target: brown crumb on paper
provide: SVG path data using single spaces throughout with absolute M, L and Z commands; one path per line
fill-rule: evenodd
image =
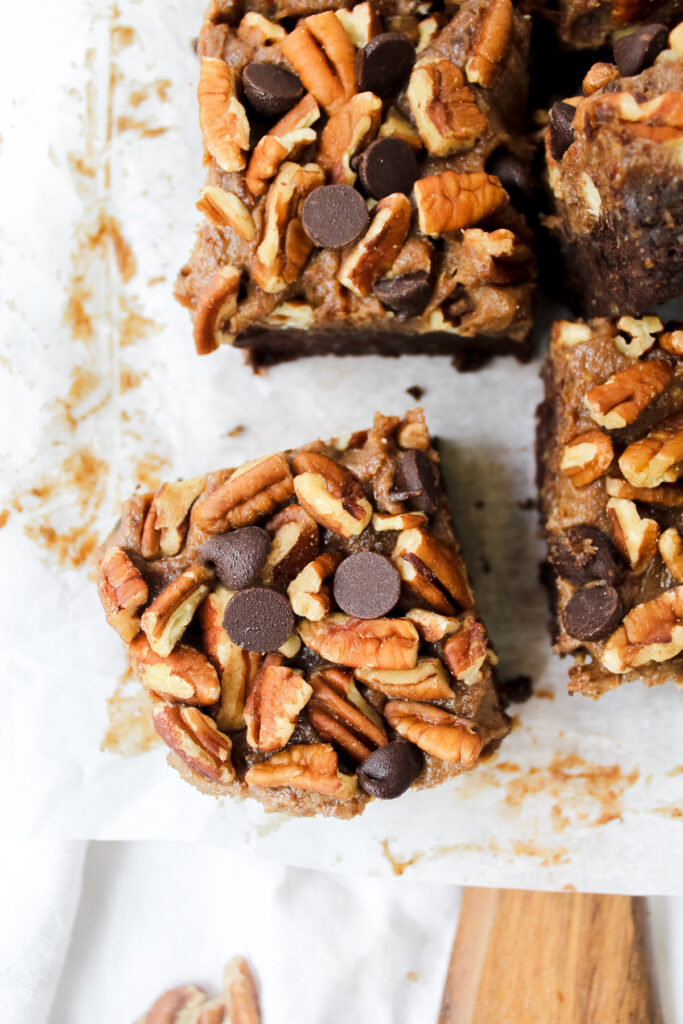
M 8 520 L 11 512 L 7 509 L 3 509 L 0 513 L 0 529 L 2 529 L 6 524 Z

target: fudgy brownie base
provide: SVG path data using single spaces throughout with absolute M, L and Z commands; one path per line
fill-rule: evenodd
M 98 590 L 109 622 L 128 645 L 131 664 L 154 704 L 154 726 L 171 749 L 168 761 L 190 782 L 207 793 L 256 797 L 269 810 L 350 817 L 362 811 L 369 798 L 394 798 L 410 787 L 429 787 L 475 766 L 482 751 L 493 748 L 510 728 L 498 697 L 494 655 L 477 611 L 440 480 L 437 455 L 419 409 L 400 418 L 377 415 L 372 429 L 266 457 L 239 468 L 164 485 L 154 494 L 138 494 L 124 503 L 120 522 L 100 551 Z
M 552 22 L 560 40 L 568 47 L 584 49 L 599 49 L 625 30 L 638 24 L 656 20 L 667 25 L 674 25 L 680 18 L 683 7 L 681 0 L 530 0 L 522 3 L 522 9 L 537 12 Z
M 312 354 L 452 354 L 457 365 L 478 365 L 499 352 L 529 358 L 535 269 L 531 231 L 517 206 L 528 187 L 532 148 L 523 135 L 528 81 L 529 20 L 515 11 L 510 0 L 465 0 L 455 12 L 431 11 L 405 0 L 374 5 L 313 2 L 249 3 L 217 0 L 209 7 L 199 40 L 200 74 L 199 103 L 208 175 L 198 206 L 204 216 L 192 256 L 177 278 L 176 297 L 192 311 L 196 349 L 203 355 L 226 343 L 245 349 L 255 366 Z
M 648 316 L 639 321 L 626 316 L 615 323 L 602 318 L 586 323 L 559 321 L 553 325 L 551 348 L 544 369 L 545 399 L 538 411 L 537 450 L 541 513 L 549 544 L 549 583 L 555 620 L 555 651 L 574 655 L 576 663 L 569 673 L 569 691 L 595 698 L 629 680 L 640 679 L 649 686 L 672 680 L 683 685 L 683 486 L 678 482 L 683 466 L 683 329 L 673 323 L 665 327 L 657 317 Z
M 552 107 L 546 142 L 548 176 L 555 212 L 546 221 L 562 250 L 568 284 L 575 306 L 587 316 L 636 315 L 683 292 L 683 182 L 680 163 L 683 144 L 683 24 L 668 34 L 663 27 L 650 26 L 620 39 L 614 50 L 617 63 L 630 74 L 622 75 L 616 64 L 594 64 L 584 79 L 585 96 Z

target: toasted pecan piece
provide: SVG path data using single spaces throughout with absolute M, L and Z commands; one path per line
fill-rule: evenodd
M 435 700 L 447 700 L 454 695 L 448 680 L 448 675 L 438 658 L 419 658 L 414 668 L 396 671 L 375 669 L 367 667 L 356 669 L 357 678 L 371 688 L 391 697 L 430 701 Z
M 331 744 L 318 743 L 302 745 L 293 745 L 262 762 L 253 765 L 246 773 L 245 780 L 248 785 L 260 788 L 273 788 L 285 786 L 311 791 L 343 801 L 351 799 L 355 795 L 357 788 L 356 776 L 342 774 L 338 768 L 338 757 Z
M 193 617 L 197 608 L 209 591 L 209 585 L 215 579 L 212 571 L 198 563 L 194 563 L 168 584 L 148 607 L 141 617 L 141 626 L 154 652 L 163 658 L 169 655 L 182 636 Z
M 220 533 L 252 524 L 261 517 L 270 514 L 293 494 L 293 479 L 285 456 L 278 453 L 248 463 L 233 472 L 230 477 L 215 490 L 196 503 L 193 510 L 193 519 L 199 528 L 211 534 Z
M 189 525 L 189 516 L 192 506 L 204 489 L 207 478 L 202 476 L 190 479 L 164 483 L 157 491 L 152 500 L 143 532 L 144 539 L 153 531 L 154 541 L 146 545 L 147 550 L 141 552 L 145 558 L 160 556 L 169 557 L 177 554 L 183 545 Z
M 406 95 L 420 136 L 429 152 L 437 156 L 446 156 L 471 148 L 486 131 L 488 123 L 487 119 L 475 102 L 472 92 L 465 84 L 464 77 L 457 65 L 441 57 L 426 57 L 418 61 L 412 71 Z
M 380 200 L 374 208 L 372 220 L 365 234 L 344 257 L 337 276 L 340 283 L 360 297 L 368 296 L 375 282 L 389 272 L 407 239 L 411 218 L 411 207 L 408 198 L 400 193 L 394 193 Z
M 335 551 L 325 551 L 302 569 L 288 587 L 288 596 L 295 615 L 315 621 L 320 620 L 331 611 L 332 603 L 330 588 L 326 584 L 326 580 L 331 576 L 342 561 L 342 553 Z
M 272 540 L 271 547 L 260 577 L 262 583 L 285 589 L 304 567 L 314 560 L 318 554 L 320 545 L 318 524 L 299 504 L 290 504 L 280 511 L 264 525 Z
M 201 633 L 201 643 L 202 649 L 218 673 L 220 681 L 219 703 L 214 715 L 218 728 L 225 732 L 237 731 L 245 727 L 244 706 L 247 691 L 257 672 L 261 661 L 259 654 L 242 649 L 232 642 L 223 626 L 225 611 L 233 592 L 219 585 L 204 599 L 197 612 L 197 620 Z
M 468 81 L 487 88 L 492 85 L 506 52 L 511 34 L 513 17 L 513 6 L 511 0 L 494 0 L 483 7 L 483 17 L 478 26 L 465 68 Z
M 617 547 L 628 560 L 634 572 L 642 571 L 656 554 L 659 529 L 657 522 L 652 519 L 641 517 L 634 502 L 626 499 L 618 498 L 610 498 L 607 504 L 607 511 L 612 527 L 613 538 Z
M 497 177 L 482 172 L 460 173 L 448 170 L 440 174 L 429 175 L 415 182 L 414 190 L 420 230 L 426 235 L 437 237 L 445 233 L 474 225 L 484 220 L 503 206 L 508 200 L 507 194 Z
M 373 510 L 360 483 L 347 468 L 327 456 L 320 453 L 305 450 L 294 454 L 291 460 L 293 470 L 295 474 L 293 486 L 300 504 L 313 518 L 316 522 L 340 536 L 349 537 L 361 534 L 371 520 Z
M 672 365 L 663 360 L 652 360 L 644 363 L 637 363 L 612 375 L 602 384 L 593 386 L 585 395 L 585 402 L 594 421 L 608 430 L 619 429 L 633 423 L 654 399 L 662 394 L 671 381 L 674 373 Z
M 321 135 L 318 160 L 332 182 L 354 185 L 357 175 L 351 166 L 351 160 L 371 143 L 379 131 L 382 112 L 382 101 L 371 92 L 364 92 L 354 96 L 330 117 Z
M 181 706 L 159 701 L 154 708 L 153 721 L 156 731 L 171 749 L 193 770 L 215 783 L 226 786 L 233 782 L 235 775 L 231 760 L 232 745 L 230 739 L 219 731 L 212 719 L 200 712 L 197 708 Z
M 683 414 L 680 413 L 665 420 L 644 438 L 629 445 L 618 460 L 621 471 L 626 479 L 635 487 L 654 488 L 661 484 L 674 482 L 679 478 L 681 470 L 680 464 L 683 459 Z
M 206 216 L 211 223 L 219 227 L 230 227 L 244 240 L 248 242 L 253 241 L 256 236 L 256 226 L 250 210 L 236 194 L 215 186 L 207 186 L 200 191 L 200 197 L 196 204 L 197 209 Z
M 236 95 L 236 73 L 224 60 L 203 56 L 200 61 L 200 75 L 198 89 L 199 119 L 205 146 L 220 168 L 227 172 L 243 170 L 245 164 L 244 152 L 248 151 L 250 129 L 245 110 Z
M 252 274 L 258 285 L 269 294 L 276 294 L 295 281 L 304 267 L 314 245 L 303 229 L 299 215 L 301 204 L 312 190 L 324 184 L 325 178 L 323 171 L 315 162 L 302 166 L 287 160 L 280 168 L 266 196 L 262 239 L 257 249 L 252 266 Z
M 677 582 L 683 583 L 683 540 L 677 528 L 671 527 L 663 532 L 659 538 L 659 551 L 668 570 Z
M 413 701 L 399 700 L 391 700 L 385 705 L 384 713 L 390 725 L 403 737 L 414 743 L 425 752 L 443 761 L 460 764 L 467 769 L 476 762 L 482 748 L 482 739 L 474 730 L 469 719 L 457 716 L 437 706 Z
M 247 725 L 247 741 L 250 746 L 265 752 L 273 752 L 284 748 L 292 735 L 300 713 L 309 700 L 313 691 L 299 670 L 293 670 L 282 663 L 282 656 L 270 654 L 265 657 L 255 678 L 244 708 L 244 715 Z
M 392 556 L 403 582 L 410 591 L 436 611 L 448 616 L 459 608 L 470 608 L 473 603 L 473 597 L 467 580 L 463 560 L 451 549 L 438 541 L 433 535 L 422 529 L 411 528 L 399 534 Z
M 148 588 L 141 574 L 127 554 L 119 547 L 111 547 L 105 553 L 99 565 L 97 587 L 99 597 L 108 623 L 112 626 L 125 642 L 132 640 L 140 631 L 140 610 L 148 601 Z
M 307 707 L 307 717 L 322 739 L 335 743 L 358 763 L 366 759 L 377 747 L 385 745 L 387 741 L 386 732 L 374 715 L 365 713 L 366 709 L 370 711 L 369 706 L 358 696 L 365 707 L 361 707 L 347 699 L 348 692 L 340 692 L 340 687 L 327 671 L 312 675 L 310 682 L 314 694 Z
M 333 113 L 356 93 L 355 60 L 355 51 L 353 43 L 335 13 L 328 11 L 304 18 L 282 43 L 282 52 L 294 67 L 305 87 L 328 113 Z
M 683 585 L 665 591 L 654 599 L 637 605 L 628 612 L 622 624 L 607 640 L 601 656 L 602 664 L 612 673 L 623 673 L 653 661 L 663 663 L 675 657 L 683 651 Z
M 455 678 L 470 686 L 480 681 L 482 677 L 481 670 L 486 660 L 488 651 L 488 638 L 484 625 L 471 615 L 467 615 L 463 619 L 458 630 L 448 637 L 443 648 L 443 655 L 450 670 Z
M 613 444 L 610 437 L 601 430 L 593 429 L 578 435 L 565 445 L 560 464 L 560 469 L 571 481 L 574 487 L 581 488 L 592 483 L 605 473 L 611 466 L 614 456 Z
M 141 633 L 129 645 L 129 655 L 132 669 L 146 688 L 167 700 L 202 706 L 214 704 L 220 698 L 220 684 L 215 668 L 204 655 L 191 646 L 179 644 L 163 659 L 153 651 L 145 635 Z
M 230 321 L 237 311 L 237 299 L 239 291 L 241 275 L 236 268 L 228 265 L 218 269 L 199 293 L 193 314 L 193 334 L 196 350 L 199 355 L 207 354 L 215 350 L 222 340 L 230 340 Z
M 334 614 L 318 622 L 299 620 L 297 628 L 303 643 L 328 661 L 350 668 L 371 667 L 381 669 L 399 670 L 413 668 L 417 662 L 419 638 L 415 625 L 406 619 L 355 619 L 342 614 Z

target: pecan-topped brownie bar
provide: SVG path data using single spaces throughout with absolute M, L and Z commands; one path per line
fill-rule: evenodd
M 204 217 L 192 256 L 179 275 L 175 295 L 191 310 L 197 351 L 206 354 L 225 342 L 245 349 L 254 364 L 268 364 L 312 354 L 450 354 L 458 365 L 477 365 L 497 351 L 528 357 L 535 269 L 530 232 L 518 206 L 528 190 L 528 145 L 522 137 L 528 82 L 529 20 L 514 11 L 511 0 L 465 0 L 453 16 L 409 0 L 351 5 L 319 0 L 250 3 L 212 0 L 199 38 L 200 78 L 197 98 L 209 177 L 197 204 Z
M 536 11 L 553 22 L 561 42 L 571 48 L 587 48 L 596 49 L 620 37 L 625 31 L 641 23 L 656 21 L 669 25 L 675 24 L 680 17 L 683 6 L 680 0 L 524 0 L 521 8 Z
M 595 63 L 583 79 L 584 96 L 555 104 L 551 110 L 546 145 L 549 184 L 553 194 L 555 213 L 548 221 L 563 250 L 569 284 L 579 308 L 589 316 L 639 315 L 683 291 L 683 23 L 669 33 L 662 25 L 649 25 L 618 39 L 614 46 L 614 63 Z
M 636 319 L 626 316 L 615 322 L 600 318 L 587 323 L 561 321 L 554 324 L 550 352 L 545 369 L 546 399 L 539 409 L 538 453 L 541 506 L 549 543 L 549 556 L 556 583 L 557 626 L 556 651 L 576 654 L 576 664 L 570 671 L 569 691 L 596 697 L 635 677 L 652 686 L 670 680 L 683 685 L 683 458 L 683 325 L 664 325 L 656 315 Z
M 510 728 L 497 696 L 493 654 L 477 610 L 440 482 L 438 459 L 419 408 L 400 418 L 377 415 L 372 429 L 262 458 L 238 468 L 164 485 L 154 494 L 138 494 L 124 503 L 121 520 L 101 551 L 97 588 L 108 620 L 127 644 L 132 667 L 154 702 L 154 727 L 172 750 L 168 760 L 186 779 L 208 793 L 256 796 L 268 808 L 348 817 L 361 812 L 370 797 L 394 798 L 412 786 L 431 786 L 473 767 L 484 749 L 500 740 Z

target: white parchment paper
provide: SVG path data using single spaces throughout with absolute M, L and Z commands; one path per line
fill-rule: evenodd
M 171 298 L 172 281 L 193 240 L 196 195 L 203 178 L 195 105 L 197 66 L 190 39 L 198 32 L 203 2 L 120 0 L 117 8 L 73 0 L 58 9 L 41 0 L 34 5 L 12 5 L 0 41 L 0 195 L 3 251 L 0 290 L 3 301 L 0 389 L 2 497 L 0 624 L 2 707 L 0 713 L 0 829 L 61 837 L 195 839 L 244 847 L 287 863 L 376 874 L 405 871 L 411 877 L 464 883 L 637 892 L 683 892 L 683 697 L 672 684 L 652 690 L 631 683 L 595 702 L 565 694 L 566 665 L 549 650 L 547 602 L 537 578 L 542 549 L 529 499 L 533 497 L 533 413 L 541 394 L 538 360 L 524 367 L 506 358 L 473 375 L 456 375 L 446 359 L 307 360 L 254 376 L 234 350 L 199 359 L 193 352 L 188 316 Z M 531 675 L 537 692 L 529 702 L 512 708 L 516 726 L 495 757 L 471 774 L 432 791 L 409 793 L 397 802 L 373 803 L 361 818 L 348 822 L 270 817 L 254 802 L 218 802 L 196 792 L 166 766 L 164 747 L 126 758 L 101 745 L 112 732 L 111 706 L 128 721 L 137 688 L 119 681 L 127 666 L 120 642 L 104 621 L 86 559 L 97 535 L 110 529 L 122 500 L 134 487 L 227 465 L 282 447 L 366 425 L 377 408 L 392 414 L 414 404 L 405 389 L 420 386 L 431 430 L 441 438 L 444 470 L 460 535 L 483 613 L 500 653 L 502 676 Z

